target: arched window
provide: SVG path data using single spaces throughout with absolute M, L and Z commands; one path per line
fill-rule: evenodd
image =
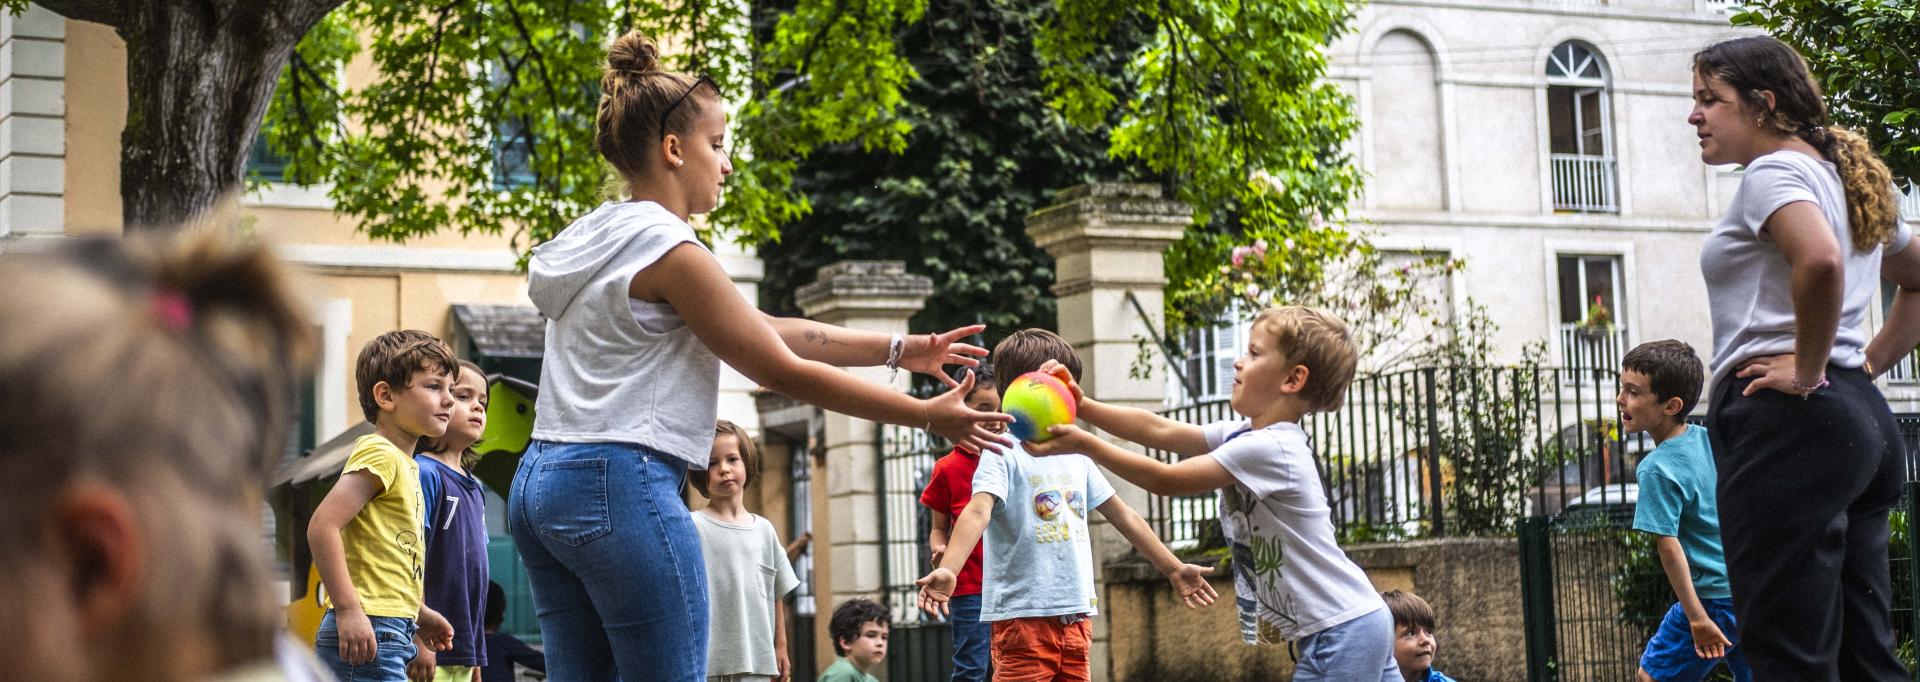
M 1549 150 L 1552 169 L 1555 210 L 1582 212 L 1612 212 L 1617 210 L 1614 160 L 1611 153 L 1612 143 L 1611 120 L 1607 97 L 1608 79 L 1604 64 L 1598 55 L 1582 43 L 1567 41 L 1554 48 L 1549 55 L 1545 66 L 1548 85 Z

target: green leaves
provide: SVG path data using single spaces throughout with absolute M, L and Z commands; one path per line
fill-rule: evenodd
M 1907 0 L 1863 0 L 1839 3 L 1816 0 L 1752 0 L 1730 18 L 1734 24 L 1761 28 L 1800 50 L 1822 86 L 1834 121 L 1863 134 L 1884 158 L 1896 177 L 1908 182 L 1920 180 L 1920 4 Z
M 709 224 L 795 259 L 774 267 L 768 289 L 793 286 L 823 258 L 899 256 L 936 277 L 944 297 L 928 314 L 945 322 L 1045 323 L 1049 266 L 1023 236 L 1023 218 L 1055 189 L 1095 180 L 1156 179 L 1193 206 L 1201 223 L 1168 256 L 1170 323 L 1210 321 L 1230 299 L 1214 271 L 1233 246 L 1264 240 L 1286 250 L 1263 286 L 1269 291 L 1306 291 L 1338 257 L 1364 250 L 1364 240 L 1338 225 L 1361 180 L 1342 149 L 1355 127 L 1348 98 L 1325 81 L 1324 44 L 1347 30 L 1352 11 L 1344 0 L 807 0 L 751 6 L 744 0 L 692 0 L 679 4 L 453 0 L 424 6 L 397 0 L 353 0 L 304 39 L 269 110 L 268 145 L 289 158 L 288 180 L 329 183 L 336 206 L 374 237 L 401 241 L 440 231 L 512 235 L 523 250 L 548 238 L 618 187 L 593 145 L 593 124 L 605 44 L 631 28 L 663 41 L 670 67 L 714 77 L 732 105 L 736 170 Z M 357 59 L 371 64 L 379 80 L 347 83 L 342 65 Z M 793 230 L 794 247 L 783 251 L 782 230 Z M 1006 313 L 984 309 L 1011 300 Z

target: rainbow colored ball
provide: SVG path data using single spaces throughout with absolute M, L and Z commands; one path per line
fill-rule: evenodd
M 1054 376 L 1035 371 L 1024 374 L 1014 379 L 1002 398 L 1002 410 L 1014 418 L 1011 433 L 1022 441 L 1042 442 L 1051 438 L 1050 428 L 1055 425 L 1072 423 L 1077 418 L 1077 406 L 1067 386 Z

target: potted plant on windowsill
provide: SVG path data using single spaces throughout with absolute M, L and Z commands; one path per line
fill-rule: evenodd
M 1599 342 L 1612 332 L 1613 328 L 1612 315 L 1601 296 L 1595 296 L 1592 304 L 1588 309 L 1584 320 L 1575 328 L 1575 332 L 1581 341 L 1590 343 Z

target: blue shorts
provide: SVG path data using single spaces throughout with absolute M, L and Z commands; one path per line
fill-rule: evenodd
M 333 610 L 327 610 L 316 634 L 315 649 L 317 656 L 334 674 L 340 682 L 407 682 L 406 667 L 418 652 L 413 638 L 417 625 L 412 618 L 369 616 L 376 640 L 376 654 L 374 660 L 358 665 L 347 664 L 340 656 L 338 628 Z
M 1654 680 L 1661 682 L 1681 681 L 1694 682 L 1704 679 L 1709 672 L 1724 661 L 1736 682 L 1751 682 L 1752 673 L 1739 646 L 1740 641 L 1730 598 L 1700 600 L 1709 617 L 1734 646 L 1728 649 L 1723 659 L 1704 659 L 1697 656 L 1689 623 L 1681 605 L 1676 602 L 1664 616 L 1656 633 L 1648 642 L 1639 666 Z

